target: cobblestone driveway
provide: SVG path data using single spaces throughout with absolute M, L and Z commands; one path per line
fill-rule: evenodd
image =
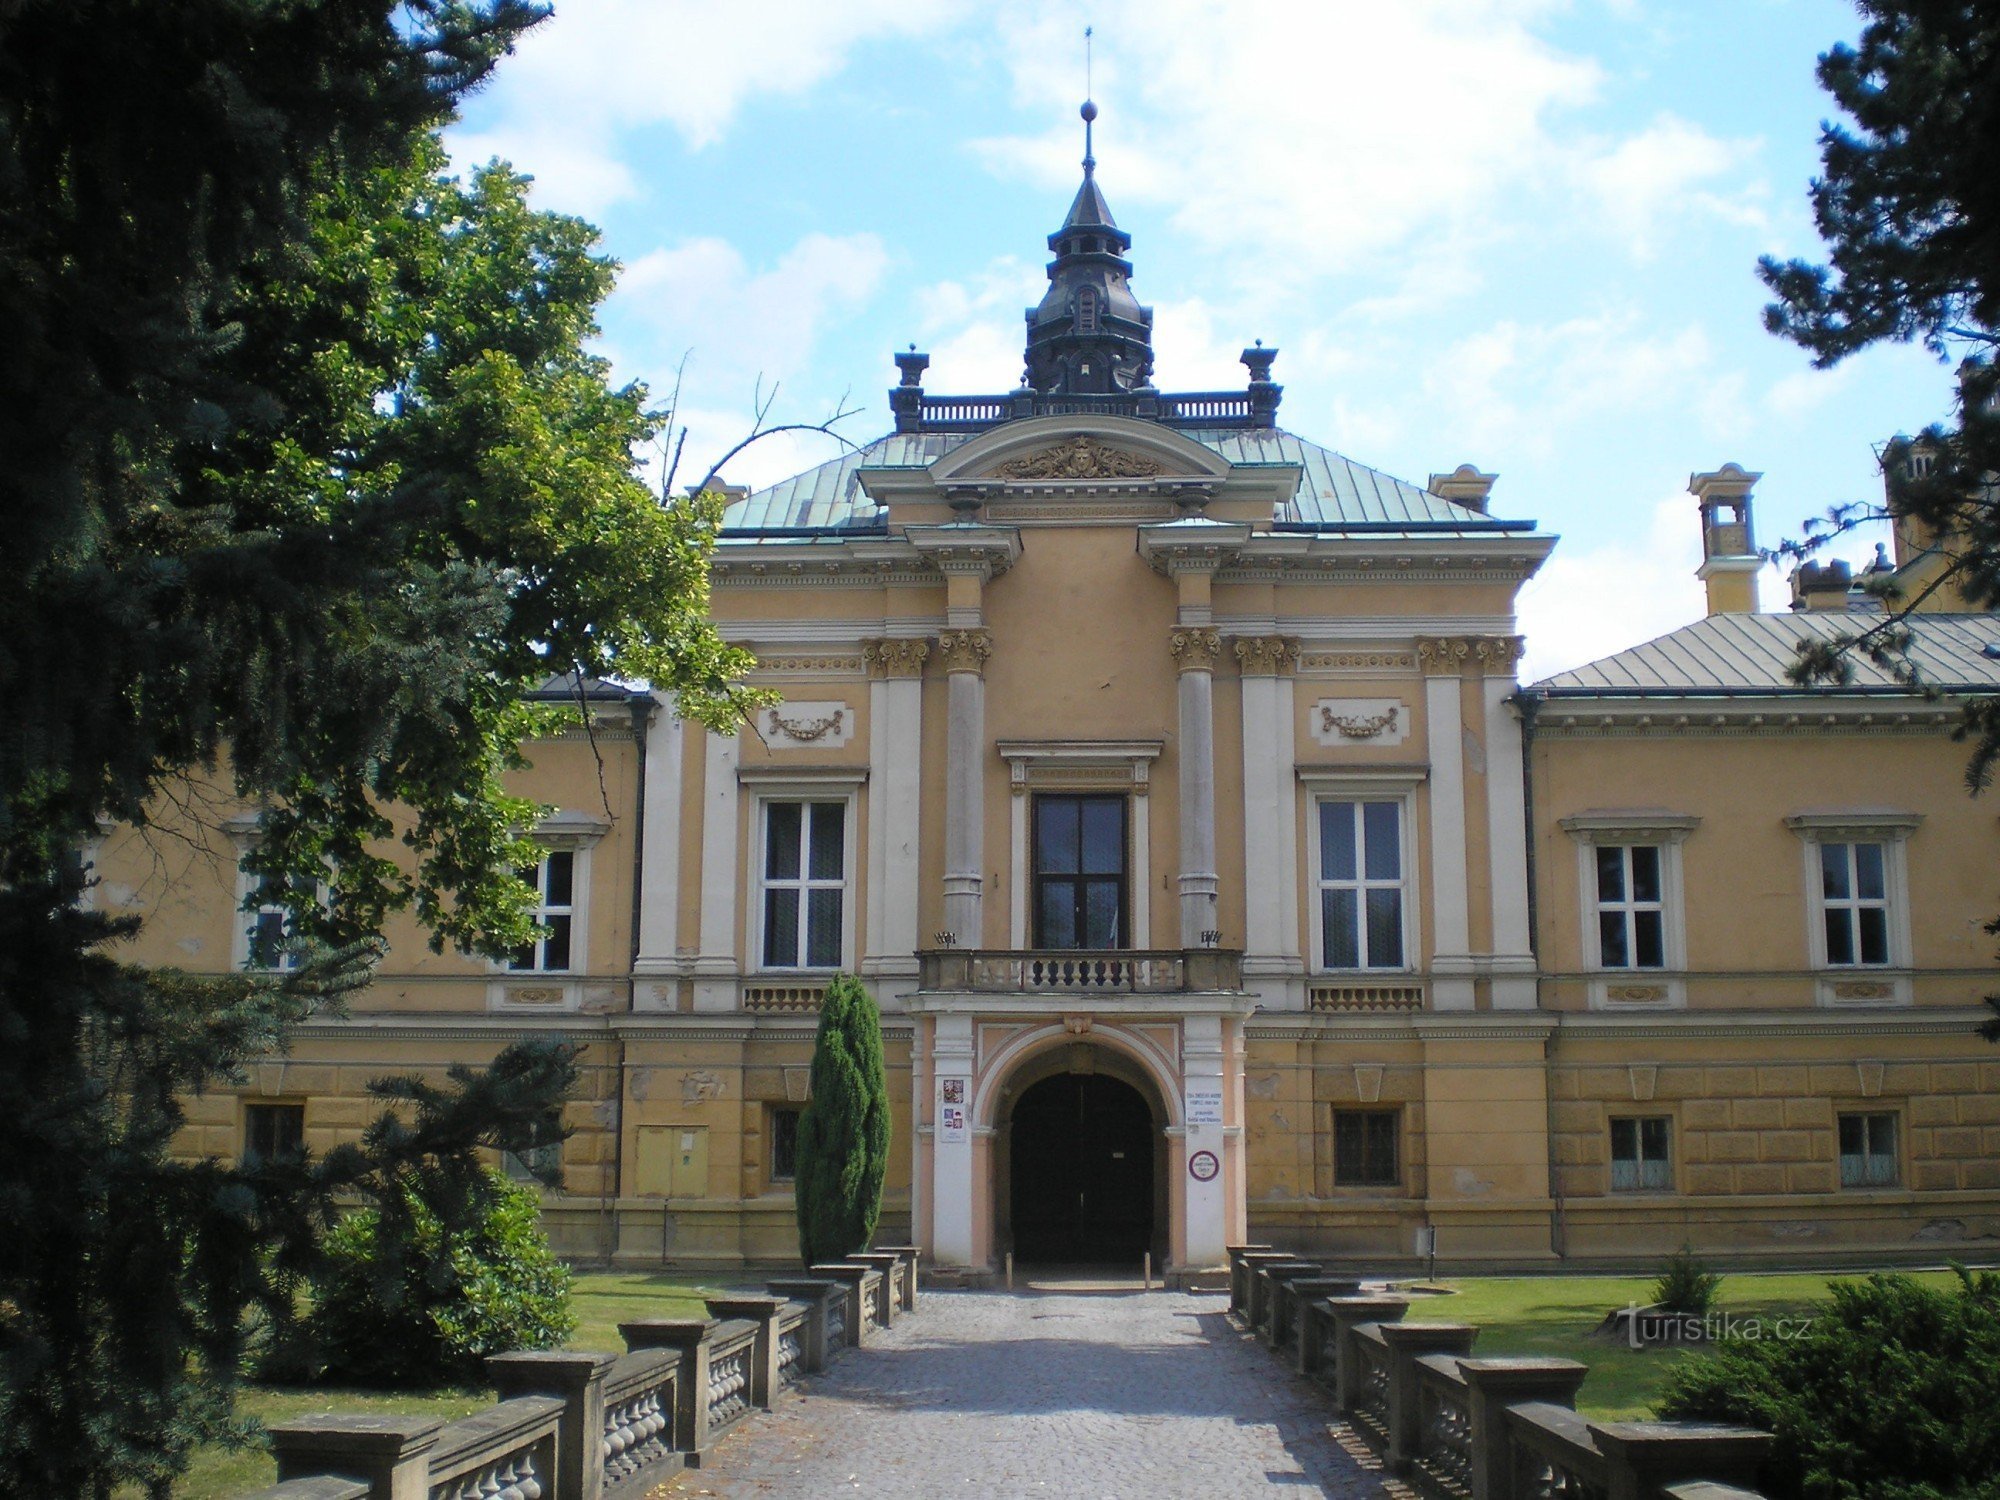
M 775 1412 L 753 1417 L 713 1449 L 707 1467 L 684 1475 L 662 1493 L 676 1497 L 820 1497 L 843 1493 L 885 1497 L 1043 1497 L 1113 1500 L 1261 1495 L 1271 1491 L 1371 1499 L 1389 1494 L 1329 1433 L 1325 1399 L 1227 1321 L 1225 1296 L 1156 1292 L 925 1292 L 917 1313 L 780 1401 Z

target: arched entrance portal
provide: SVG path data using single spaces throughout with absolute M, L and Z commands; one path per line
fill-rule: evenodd
M 1027 1086 L 1014 1103 L 1008 1134 L 1009 1178 L 1008 1211 L 1015 1257 L 1023 1263 L 1135 1263 L 1155 1247 L 1156 1207 L 1161 1180 L 1156 1161 L 1160 1123 L 1146 1097 L 1135 1086 L 1105 1072 L 1060 1072 Z

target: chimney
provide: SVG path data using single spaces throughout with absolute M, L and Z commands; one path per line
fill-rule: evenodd
M 1938 452 L 1927 438 L 1920 436 L 1914 440 L 1900 434 L 1885 445 L 1881 453 L 1886 507 L 1893 511 L 1888 502 L 1897 480 L 1923 480 L 1931 477 Z M 1896 515 L 1893 522 L 1894 561 L 1898 568 L 1906 566 L 1936 548 L 1940 539 L 1935 531 L 1912 515 Z
M 1751 492 L 1762 473 L 1749 473 L 1733 462 L 1716 471 L 1691 475 L 1687 490 L 1696 497 L 1701 516 L 1703 561 L 1696 575 L 1705 583 L 1708 615 L 1757 612 L 1758 604 L 1757 576 L 1764 563 L 1752 539 Z
M 1796 611 L 1817 612 L 1846 612 L 1852 607 L 1853 579 L 1850 565 L 1845 560 L 1835 559 L 1823 564 L 1804 562 L 1791 574 L 1792 601 L 1791 608 Z
M 1489 492 L 1499 476 L 1494 473 L 1486 473 L 1469 463 L 1463 463 L 1449 474 L 1431 474 L 1427 487 L 1429 492 L 1482 514 L 1487 513 Z

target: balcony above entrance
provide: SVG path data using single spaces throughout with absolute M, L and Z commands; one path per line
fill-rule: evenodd
M 1157 995 L 1241 992 L 1241 950 L 1206 947 L 1181 950 L 1004 950 L 937 949 L 920 952 L 920 993 L 1079 996 Z

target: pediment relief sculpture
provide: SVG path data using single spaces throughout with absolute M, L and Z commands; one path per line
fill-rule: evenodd
M 1163 472 L 1158 460 L 1104 444 L 1087 435 L 1078 435 L 1026 456 L 1008 461 L 998 466 L 994 477 L 1013 480 L 1067 480 L 1153 477 Z

